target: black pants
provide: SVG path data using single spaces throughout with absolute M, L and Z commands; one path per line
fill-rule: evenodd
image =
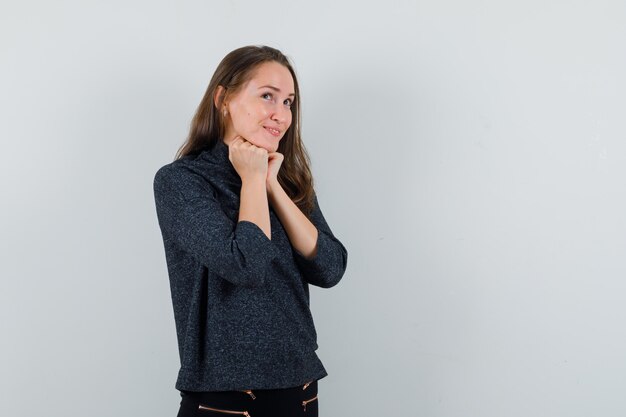
M 309 383 L 290 388 L 265 390 L 259 389 L 244 391 L 197 392 L 181 391 L 182 399 L 177 417 L 223 417 L 228 416 L 233 417 L 238 415 L 246 417 L 318 417 L 318 381 L 313 381 Z

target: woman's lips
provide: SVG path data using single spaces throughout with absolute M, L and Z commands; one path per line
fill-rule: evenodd
M 265 129 L 271 134 L 276 137 L 280 136 L 280 130 L 267 127 L 264 126 Z

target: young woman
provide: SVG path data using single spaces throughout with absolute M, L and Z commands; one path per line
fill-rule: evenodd
M 310 161 L 301 139 L 300 124 L 300 97 L 296 75 L 289 61 L 279 50 L 266 46 L 248 46 L 231 51 L 219 64 L 192 121 L 189 135 L 173 162 L 159 168 L 154 179 L 154 191 L 158 220 L 163 238 L 175 319 L 181 365 L 176 384 L 182 396 L 178 417 L 205 416 L 297 417 L 318 415 L 317 382 L 328 374 L 316 353 L 317 337 L 309 305 L 309 284 L 328 289 L 340 281 L 347 267 L 347 251 L 328 226 L 318 203 L 309 166 Z

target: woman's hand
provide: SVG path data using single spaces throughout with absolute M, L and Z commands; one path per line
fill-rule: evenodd
M 243 182 L 258 179 L 266 179 L 268 175 L 268 153 L 266 149 L 254 145 L 238 135 L 231 142 L 229 146 L 229 159 Z

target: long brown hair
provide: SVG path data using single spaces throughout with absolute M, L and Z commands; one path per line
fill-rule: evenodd
M 251 45 L 236 49 L 226 55 L 216 69 L 192 120 L 188 136 L 184 144 L 179 148 L 175 160 L 187 155 L 195 155 L 206 149 L 211 149 L 219 140 L 223 140 L 225 125 L 221 113 L 214 103 L 214 96 L 219 85 L 226 87 L 226 95 L 235 94 L 254 76 L 255 71 L 260 64 L 273 61 L 280 63 L 290 71 L 294 83 L 295 97 L 291 105 L 292 123 L 279 143 L 277 151 L 285 156 L 278 174 L 278 181 L 292 200 L 307 216 L 313 208 L 314 183 L 310 167 L 310 158 L 301 138 L 301 117 L 300 94 L 296 74 L 288 58 L 280 51 L 272 47 Z M 220 106 L 226 96 L 220 97 Z

